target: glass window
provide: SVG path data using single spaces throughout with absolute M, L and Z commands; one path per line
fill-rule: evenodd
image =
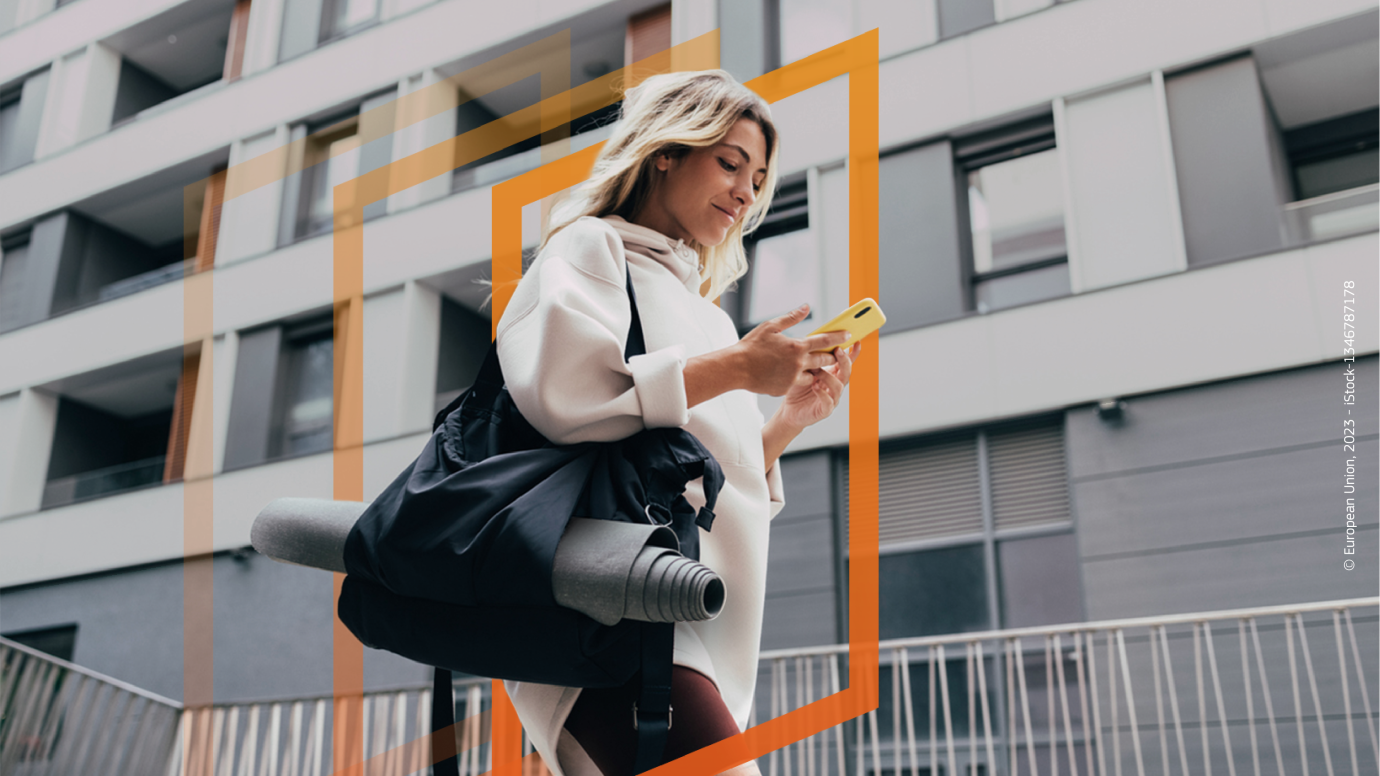
M 879 560 L 879 636 L 883 639 L 983 630 L 989 627 L 989 621 L 982 544 L 974 544 L 926 551 L 882 555 Z
M 333 340 L 329 324 L 324 331 L 289 343 L 286 382 L 284 396 L 281 456 L 291 456 L 330 450 L 332 443 L 333 366 Z
M 1297 244 L 1374 230 L 1380 225 L 1376 206 L 1380 196 L 1380 109 L 1370 109 L 1292 129 L 1284 133 L 1284 142 L 1292 169 L 1294 201 L 1285 206 L 1284 213 L 1292 241 Z
M 751 260 L 753 275 L 749 290 L 746 314 L 747 323 L 752 326 L 785 313 L 805 302 L 816 303 L 819 268 L 816 260 L 813 234 L 808 228 L 794 231 L 765 238 L 754 243 Z
M 1038 260 L 1066 254 L 1061 174 L 1056 150 L 1051 149 L 972 170 L 968 175 L 970 222 L 973 244 L 974 268 L 979 273 L 1016 266 Z
M 1002 602 L 1002 619 L 1004 627 L 1022 627 L 1077 622 L 1083 619 L 1078 553 L 1074 533 L 1060 534 L 997 542 L 997 551 Z
M 768 214 L 757 230 L 746 237 L 745 244 L 749 268 L 747 274 L 739 280 L 735 289 L 725 292 L 721 304 L 736 322 L 742 334 L 766 320 L 778 316 L 803 303 L 811 304 L 811 311 L 805 320 L 787 332 L 793 336 L 801 336 L 814 328 L 826 312 L 819 309 L 820 266 L 815 232 L 809 227 L 808 182 L 804 177 L 779 185 Z
M 321 38 L 322 42 L 334 37 L 349 34 L 366 25 L 371 24 L 377 20 L 379 9 L 379 0 L 325 0 L 323 10 L 322 29 Z
M 17 166 L 22 163 L 19 152 L 18 133 L 20 105 L 20 94 L 17 90 L 10 94 L 0 96 L 0 170 L 7 170 Z
M 301 183 L 302 191 L 295 237 L 301 238 L 332 231 L 334 215 L 333 202 L 334 187 L 358 176 L 359 152 L 358 117 L 354 116 L 341 121 L 335 128 L 325 132 L 308 131 Z
M 981 313 L 1070 294 L 1064 221 L 1063 184 L 1059 153 L 1054 144 L 1052 117 L 1042 115 L 1011 126 L 954 141 L 955 154 L 967 192 L 965 207 L 971 257 L 972 307 Z

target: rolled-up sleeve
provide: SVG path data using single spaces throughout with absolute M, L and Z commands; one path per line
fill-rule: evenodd
M 613 230 L 581 220 L 566 228 L 550 241 L 519 284 L 497 328 L 499 362 L 508 388 L 518 408 L 535 429 L 557 444 L 623 439 L 645 428 L 682 426 L 691 419 L 684 390 L 685 348 L 679 344 L 622 360 L 631 314 L 624 279 L 625 267 L 620 237 Z

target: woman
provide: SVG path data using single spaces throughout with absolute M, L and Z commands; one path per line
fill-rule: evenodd
M 497 328 L 498 354 L 511 396 L 533 427 L 558 444 L 621 439 L 649 427 L 684 427 L 713 454 L 726 474 L 711 532 L 701 531 L 700 560 L 723 578 L 727 599 L 715 620 L 676 624 L 671 703 L 673 711 L 664 762 L 745 730 L 756 684 L 770 520 L 785 504 L 777 458 L 801 429 L 828 416 L 838 404 L 861 343 L 826 354 L 810 351 L 842 344 L 848 335 L 838 332 L 798 340 L 780 333 L 806 316 L 805 306 L 757 327 L 740 340 L 731 318 L 711 301 L 747 271 L 742 238 L 766 213 L 777 178 L 777 136 L 766 102 L 721 70 L 653 76 L 625 94 L 622 121 L 594 164 L 593 174 L 554 216 L 549 235 L 517 288 Z M 637 686 L 585 689 L 509 681 L 505 685 L 527 732 L 554 776 L 629 776 L 637 746 L 631 708 Z M 647 353 L 623 362 L 624 345 L 630 322 L 625 266 L 636 292 Z M 765 424 L 754 393 L 785 397 L 778 411 Z M 684 496 L 696 508 L 705 504 L 700 479 L 690 482 Z M 730 773 L 756 774 L 751 761 Z

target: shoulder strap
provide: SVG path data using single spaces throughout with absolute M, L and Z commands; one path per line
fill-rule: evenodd
M 625 362 L 635 355 L 641 355 L 647 353 L 635 294 L 628 267 L 625 259 L 626 287 L 630 304 L 630 325 L 625 346 L 624 357 Z
M 452 674 L 451 670 L 435 667 L 434 672 L 431 717 L 431 748 L 435 756 L 448 755 L 435 762 L 432 771 L 433 776 L 459 776 L 458 765 L 458 755 L 453 728 L 454 724 L 454 704 Z
M 634 725 L 637 731 L 637 750 L 633 772 L 637 775 L 661 765 L 669 729 L 672 723 L 672 709 L 670 705 L 674 631 L 675 623 L 645 623 L 641 625 L 642 635 L 641 664 L 640 668 L 641 684 L 638 698 L 633 708 Z

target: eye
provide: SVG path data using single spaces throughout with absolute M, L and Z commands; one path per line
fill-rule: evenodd
M 736 166 L 731 164 L 724 159 L 720 158 L 720 162 L 723 167 L 728 171 L 733 172 L 737 170 Z

